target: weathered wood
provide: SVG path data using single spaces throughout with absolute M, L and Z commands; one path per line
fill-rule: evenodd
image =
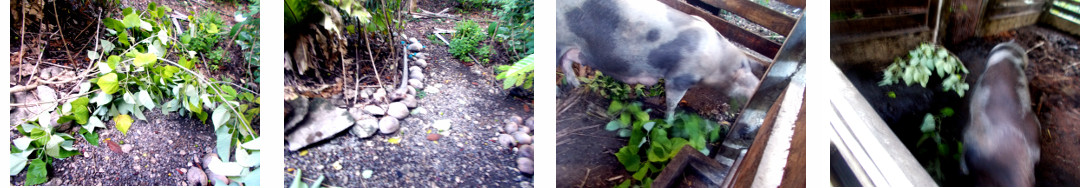
M 833 36 L 830 45 L 830 59 L 844 66 L 869 63 L 876 67 L 885 67 L 897 57 L 907 54 L 910 49 L 913 49 L 921 43 L 930 41 L 933 32 L 927 27 L 916 28 L 877 33 L 876 34 L 847 36 L 841 37 Z
M 677 0 L 657 0 L 671 7 L 682 12 L 700 17 L 702 18 L 721 34 L 733 42 L 741 44 L 765 56 L 772 57 L 776 55 L 780 47 L 780 44 L 770 41 L 765 38 L 746 30 L 732 24 L 684 2 Z
M 783 182 L 780 186 L 780 188 L 801 188 L 806 187 L 806 108 L 805 93 L 804 93 L 802 106 L 799 113 L 799 118 L 795 123 L 795 131 L 791 142 L 787 165 L 783 177 Z
M 930 6 L 930 0 L 888 0 L 884 1 L 880 0 L 842 0 L 838 1 L 830 1 L 830 10 L 835 12 L 858 11 L 868 14 L 872 14 L 886 12 L 889 10 L 923 9 L 924 10 Z
M 786 4 L 797 7 L 805 9 L 806 7 L 806 5 L 805 0 L 777 0 L 779 1 Z
M 653 182 L 651 186 L 664 188 L 679 184 L 678 178 L 682 177 L 688 181 L 693 182 L 692 185 L 714 187 L 719 185 L 725 180 L 723 175 L 728 169 L 728 167 L 706 156 L 687 144 L 679 150 L 678 154 L 670 161 Z M 699 178 L 685 178 L 688 176 L 693 176 Z
M 830 25 L 830 29 L 833 36 L 840 35 L 850 35 L 869 34 L 877 32 L 883 32 L 921 27 L 927 25 L 926 20 L 927 14 L 917 14 L 890 16 L 851 20 L 832 22 Z
M 1012 5 L 1008 6 L 1004 5 L 997 5 L 997 7 L 990 7 L 985 14 L 990 17 L 996 17 L 1006 15 L 1014 14 L 1022 12 L 1028 12 L 1033 11 L 1038 12 L 1042 10 L 1046 2 L 1039 2 L 1034 4 L 1028 5 Z
M 764 151 L 768 141 L 777 116 L 775 114 L 779 112 L 782 101 L 786 94 L 786 92 L 781 92 L 780 96 L 777 99 L 771 106 L 766 114 L 774 114 L 770 116 L 766 116 L 757 133 L 743 161 L 735 166 L 737 173 L 733 174 L 728 174 L 728 176 L 734 176 L 732 183 L 733 187 L 751 187 L 754 181 L 754 178 L 757 173 L 758 167 L 761 161 L 762 156 L 765 155 Z
M 1045 23 L 1052 26 L 1072 34 L 1075 35 L 1080 36 L 1080 24 L 1066 20 L 1050 13 L 1048 10 L 1041 18 L 1039 22 Z M 1066 10 L 1061 12 L 1067 12 Z
M 1070 10 L 1065 9 L 1057 5 L 1052 5 L 1051 9 L 1054 10 L 1058 11 L 1060 13 L 1074 17 L 1080 19 L 1080 12 L 1074 12 Z M 1080 6 L 1080 2 L 1068 1 L 1059 1 L 1062 2 L 1067 2 L 1071 4 L 1076 6 Z M 1046 11 L 1046 13 L 1050 13 L 1050 11 Z
M 722 9 L 735 14 L 753 22 L 781 35 L 786 36 L 794 26 L 796 19 L 756 3 L 746 0 L 701 0 L 705 3 Z
M 1000 15 L 995 17 L 985 18 L 979 33 L 984 36 L 998 33 L 1021 27 L 1035 24 L 1038 20 L 1041 10 L 1030 10 L 1030 11 L 1005 15 Z
M 945 29 L 944 36 L 945 42 L 949 44 L 957 44 L 970 38 L 976 36 L 981 19 L 981 15 L 983 8 L 982 0 L 952 0 L 947 2 L 946 7 L 953 7 L 952 12 L 944 11 L 943 12 L 948 14 L 948 19 L 942 21 L 945 23 L 943 27 Z

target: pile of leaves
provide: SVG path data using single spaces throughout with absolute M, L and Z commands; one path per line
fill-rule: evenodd
M 664 81 L 661 79 L 658 83 L 651 86 L 647 86 L 640 84 L 631 85 L 616 80 L 609 76 L 605 76 L 601 71 L 595 71 L 594 75 L 581 77 L 577 78 L 586 85 L 591 91 L 595 92 L 608 99 L 619 101 L 632 99 L 638 97 L 651 97 L 663 95 L 664 90 Z
M 964 81 L 966 76 L 969 72 L 960 60 L 943 47 L 924 43 L 915 49 L 910 51 L 906 60 L 897 57 L 893 63 L 884 70 L 884 76 L 883 80 L 879 82 L 879 86 L 891 85 L 903 80 L 905 84 L 909 86 L 915 83 L 919 83 L 922 87 L 926 87 L 931 75 L 936 72 L 941 81 L 943 91 L 955 91 L 959 96 L 963 97 L 965 92 L 969 89 L 969 85 Z
M 99 39 L 97 47 L 87 52 L 88 59 L 97 63 L 89 70 L 95 77 L 80 85 L 80 94 L 85 96 L 65 102 L 60 109 L 59 124 L 74 122 L 82 126 L 79 132 L 92 144 L 96 146 L 99 140 L 94 128 L 105 128 L 104 121 L 113 120 L 115 128 L 125 136 L 135 119 L 146 121 L 144 112 L 158 107 L 162 113 L 179 113 L 205 122 L 210 119 L 217 136 L 216 152 L 224 162 L 216 163 L 208 167 L 218 174 L 224 175 L 235 181 L 234 186 L 242 182 L 247 185 L 257 185 L 259 177 L 259 150 L 258 135 L 251 126 L 259 117 L 259 99 L 255 93 L 237 91 L 227 82 L 221 82 L 192 71 L 195 67 L 197 52 L 188 50 L 176 39 L 171 20 L 165 17 L 172 9 L 151 2 L 144 12 L 129 7 L 122 10 L 122 19 L 105 18 L 102 22 L 108 33 Z M 30 145 L 23 143 L 28 139 L 20 138 L 13 150 L 21 156 L 33 156 L 39 149 L 45 152 L 45 157 L 38 153 L 32 164 L 25 185 L 34 185 L 47 181 L 47 171 L 36 171 L 51 161 L 50 157 L 61 158 L 79 154 L 71 150 L 71 136 L 61 133 L 52 133 L 48 120 L 38 119 L 38 121 L 20 125 L 19 129 L 33 140 Z M 12 174 L 17 174 L 16 163 L 12 163 Z M 170 57 L 178 59 L 175 63 Z
M 662 119 L 651 119 L 649 113 L 652 109 L 642 110 L 640 102 L 625 103 L 617 100 L 612 102 L 607 111 L 607 115 L 617 117 L 605 126 L 605 130 L 616 131 L 620 137 L 630 137 L 627 145 L 619 149 L 615 155 L 628 172 L 633 173 L 632 178 L 623 181 L 618 187 L 628 187 L 632 184 L 650 186 L 653 180 L 679 151 L 683 147 L 688 145 L 707 155 L 711 153 L 706 144 L 720 141 L 727 131 L 727 127 L 710 120 L 704 119 L 697 115 L 681 113 L 676 116 L 676 120 L 669 125 Z

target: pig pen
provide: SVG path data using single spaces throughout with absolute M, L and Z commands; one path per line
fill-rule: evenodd
M 1040 26 L 1027 26 L 991 36 L 972 38 L 946 48 L 955 53 L 970 71 L 966 82 L 974 86 L 983 69 L 990 50 L 999 43 L 1014 41 L 1028 49 L 1029 65 L 1024 68 L 1030 84 L 1032 107 L 1041 123 L 1040 136 L 1041 158 L 1035 169 L 1036 186 L 1079 186 L 1080 164 L 1076 160 L 1080 155 L 1080 122 L 1080 66 L 1077 37 L 1055 29 L 1050 29 Z M 835 62 L 847 77 L 913 155 L 923 164 L 937 157 L 932 153 L 919 151 L 933 148 L 933 143 L 915 146 L 922 134 L 919 128 L 926 113 L 938 114 L 940 109 L 950 106 L 956 114 L 941 120 L 941 133 L 944 143 L 955 143 L 962 140 L 962 132 L 968 121 L 968 98 L 961 98 L 952 92 L 941 92 L 940 87 L 940 79 L 935 76 L 925 88 L 917 86 L 910 87 L 900 84 L 878 87 L 876 83 L 882 79 L 881 71 L 887 63 L 871 63 L 851 64 L 843 62 Z M 940 162 L 942 180 L 937 183 L 943 186 L 972 186 L 972 177 L 962 174 L 960 167 L 961 161 L 947 159 Z M 890 91 L 895 93 L 896 99 L 888 96 Z

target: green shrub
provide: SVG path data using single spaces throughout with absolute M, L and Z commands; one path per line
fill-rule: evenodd
M 490 55 L 491 48 L 487 45 L 483 45 L 486 47 L 480 47 L 480 42 L 487 38 L 487 34 L 481 30 L 479 24 L 469 20 L 463 22 L 459 22 L 455 28 L 456 32 L 451 39 L 449 52 L 455 57 L 466 62 L 470 62 L 472 61 L 469 56 L 471 54 L 478 56 L 476 60 L 481 62 L 476 63 L 487 63 L 487 59 Z
M 661 79 L 657 84 L 650 86 L 646 86 L 642 84 L 637 84 L 631 85 L 616 80 L 609 76 L 605 76 L 601 71 L 596 71 L 593 77 L 579 77 L 579 80 L 587 86 L 592 91 L 597 93 L 606 98 L 613 100 L 626 100 L 638 97 L 650 97 L 659 96 L 664 93 L 664 80 Z
M 503 45 L 511 59 L 519 59 L 529 54 L 533 54 L 533 16 L 533 0 L 489 0 L 489 3 L 495 5 L 497 8 L 493 14 L 499 16 L 499 22 L 491 24 L 488 29 L 488 34 L 492 36 L 498 43 Z
M 615 118 L 604 127 L 610 131 L 617 131 L 620 137 L 629 137 L 629 141 L 626 146 L 622 147 L 615 155 L 628 172 L 633 173 L 632 179 L 624 180 L 619 187 L 628 187 L 632 184 L 643 185 L 650 185 L 653 180 L 673 157 L 685 146 L 690 146 L 707 155 L 711 152 L 707 147 L 708 143 L 719 142 L 726 133 L 727 127 L 693 114 L 679 113 L 672 124 L 668 124 L 662 119 L 651 119 L 649 113 L 651 109 L 642 110 L 640 102 L 627 103 L 616 100 L 610 104 L 606 114 Z
M 502 65 L 496 68 L 500 73 L 496 77 L 497 80 L 504 80 L 503 89 L 508 89 L 512 87 L 519 86 L 531 90 L 534 78 L 534 59 L 532 53 L 525 58 L 518 61 L 512 65 Z
M 193 24 L 194 28 L 190 28 L 183 33 L 180 40 L 188 50 L 202 54 L 210 52 L 216 45 L 219 41 L 220 35 L 218 35 L 222 32 L 224 25 L 224 20 L 212 11 L 205 11 L 200 14 L 198 18 L 190 20 L 196 20 Z
M 950 53 L 944 47 L 923 44 L 915 49 L 910 51 L 907 60 L 903 60 L 899 57 L 895 59 L 894 63 L 887 67 L 884 71 L 884 76 L 883 80 L 879 82 L 879 86 L 889 85 L 898 83 L 902 79 L 906 85 L 910 86 L 914 83 L 918 83 L 924 88 L 929 81 L 932 74 L 936 72 L 939 77 L 942 78 L 942 89 L 945 91 L 955 91 L 959 96 L 963 97 L 965 92 L 970 87 L 963 79 L 969 72 L 960 60 Z

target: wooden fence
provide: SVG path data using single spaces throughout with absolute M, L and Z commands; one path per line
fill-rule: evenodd
M 741 44 L 760 54 L 768 57 L 774 59 L 782 44 L 771 41 L 764 37 L 741 28 L 702 9 L 721 9 L 733 13 L 776 33 L 783 36 L 787 37 L 796 23 L 797 19 L 747 0 L 699 0 L 712 7 L 702 7 L 691 5 L 683 0 L 658 0 L 677 10 L 693 15 L 701 17 L 719 32 L 733 42 Z M 783 3 L 801 8 L 805 8 L 805 0 L 777 0 Z
M 1041 18 L 1040 22 L 1046 23 L 1075 35 L 1080 35 L 1080 0 L 1054 0 L 1048 11 L 1047 10 Z

